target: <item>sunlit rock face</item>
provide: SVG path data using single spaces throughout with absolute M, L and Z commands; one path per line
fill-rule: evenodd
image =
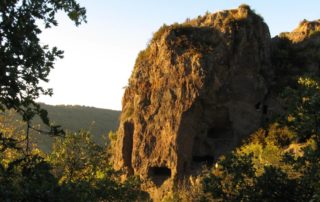
M 135 174 L 150 180 L 150 186 L 166 187 L 177 180 L 194 173 L 205 164 L 213 164 L 219 156 L 235 147 L 246 137 L 261 126 L 265 118 L 272 109 L 266 102 L 269 87 L 268 83 L 272 76 L 270 61 L 270 36 L 268 28 L 261 17 L 253 13 L 248 6 L 242 6 L 237 9 L 224 11 L 189 20 L 182 24 L 178 24 L 163 27 L 158 31 L 146 49 L 139 54 L 123 98 L 123 107 L 115 150 L 114 164 L 117 169 L 125 168 L 129 174 Z
M 319 20 L 311 21 L 304 20 L 300 23 L 298 27 L 291 32 L 285 32 L 280 34 L 282 38 L 283 37 L 286 37 L 291 41 L 294 43 L 297 43 L 305 41 L 311 38 L 320 31 L 320 18 Z

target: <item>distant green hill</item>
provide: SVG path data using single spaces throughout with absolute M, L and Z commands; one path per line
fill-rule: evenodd
M 61 125 L 64 130 L 67 131 L 76 132 L 82 129 L 89 130 L 92 134 L 94 139 L 97 143 L 101 145 L 105 144 L 106 140 L 103 139 L 103 135 L 106 135 L 111 130 L 115 131 L 117 129 L 119 117 L 121 112 L 119 111 L 90 107 L 75 105 L 51 105 L 41 104 L 42 108 L 47 109 L 49 116 L 51 122 L 57 125 Z M 40 134 L 35 134 L 34 137 L 38 146 L 45 151 L 50 151 L 51 145 L 53 141 L 53 138 L 46 135 Z M 35 125 L 42 125 L 40 119 L 36 118 L 33 123 Z

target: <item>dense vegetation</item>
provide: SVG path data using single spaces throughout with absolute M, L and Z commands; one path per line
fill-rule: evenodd
M 0 199 L 6 201 L 125 201 L 144 200 L 149 196 L 140 190 L 140 182 L 138 178 L 134 177 L 127 178 L 126 180 L 120 180 L 123 173 L 114 171 L 108 160 L 107 148 L 100 146 L 93 141 L 90 133 L 86 131 L 81 131 L 77 133 L 67 133 L 64 138 L 56 137 L 51 154 L 46 154 L 38 148 L 36 144 L 31 142 L 31 148 L 29 153 L 26 149 L 25 136 L 25 131 L 20 129 L 25 125 L 22 122 L 16 121 L 13 116 L 0 116 L 1 129 L 0 156 Z
M 48 82 L 48 75 L 53 68 L 56 60 L 63 57 L 63 52 L 56 47 L 51 48 L 47 45 L 40 43 L 39 35 L 42 31 L 39 26 L 42 25 L 46 28 L 59 25 L 56 19 L 56 14 L 60 11 L 65 12 L 76 25 L 80 25 L 82 22 L 86 22 L 86 9 L 82 7 L 74 0 L 55 1 L 55 0 L 42 1 L 34 0 L 16 0 L 12 1 L 1 1 L 0 4 L 0 110 L 13 109 L 22 116 L 23 120 L 27 123 L 27 139 L 29 130 L 33 128 L 32 124 L 32 120 L 37 114 L 41 118 L 44 124 L 50 126 L 49 134 L 63 134 L 63 131 L 57 126 L 51 125 L 46 110 L 43 110 L 35 100 L 41 95 L 52 95 L 52 89 L 48 89 L 40 85 L 41 82 Z

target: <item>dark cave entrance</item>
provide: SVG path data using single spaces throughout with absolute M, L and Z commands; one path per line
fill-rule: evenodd
M 261 105 L 261 103 L 259 101 L 256 105 L 255 103 L 255 109 L 258 110 L 260 109 Z
M 161 186 L 164 182 L 166 180 L 170 178 L 171 176 L 171 169 L 167 168 L 169 167 L 162 166 L 160 167 L 150 167 L 149 170 L 148 174 L 151 179 L 157 186 Z
M 127 166 L 129 168 L 129 172 L 132 172 L 133 174 L 132 161 L 132 157 L 133 143 L 134 125 L 133 123 L 129 122 L 125 122 L 124 125 L 124 142 L 123 151 L 123 155 L 125 166 Z
M 216 126 L 217 127 L 212 127 L 208 129 L 207 134 L 207 138 L 212 139 L 216 139 L 223 138 L 223 137 L 227 132 L 228 134 L 228 129 L 226 127 Z
M 267 114 L 268 112 L 268 106 L 267 105 L 263 105 L 263 111 L 262 109 L 263 113 L 263 114 Z
M 261 110 L 262 107 L 262 112 L 263 114 L 267 114 L 268 112 L 268 105 L 263 104 L 265 105 L 261 105 L 261 103 L 259 102 L 255 105 L 255 109 L 258 111 Z

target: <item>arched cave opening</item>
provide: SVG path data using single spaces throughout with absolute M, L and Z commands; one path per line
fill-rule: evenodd
M 171 177 L 171 169 L 165 166 L 158 167 L 156 166 L 154 167 L 150 167 L 149 170 L 148 174 L 150 178 L 157 186 L 161 186 L 164 182 L 165 181 Z
M 209 166 L 212 166 L 214 162 L 214 156 L 212 155 L 204 155 L 202 156 L 194 156 L 192 157 L 192 161 L 195 163 L 205 164 Z

